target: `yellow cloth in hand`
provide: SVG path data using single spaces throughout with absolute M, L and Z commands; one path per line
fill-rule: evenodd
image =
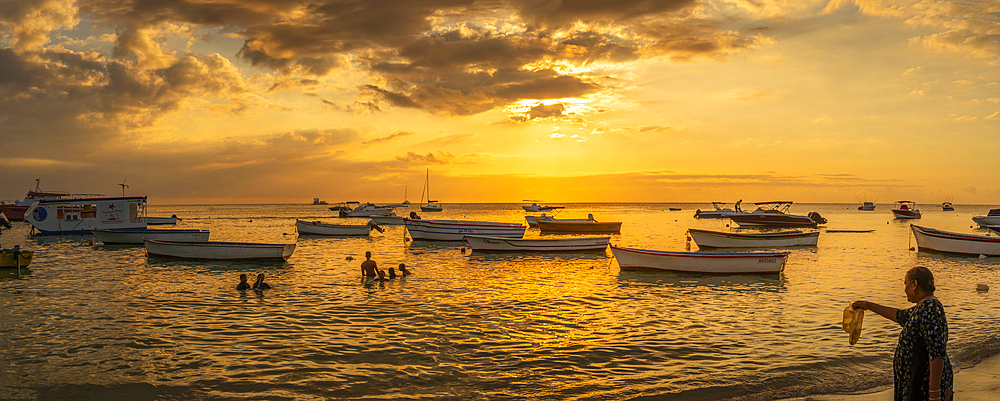
M 849 343 L 852 345 L 856 344 L 860 337 L 862 328 L 862 324 L 864 316 L 864 309 L 854 309 L 852 305 L 850 305 L 844 310 L 843 319 L 843 329 L 850 334 Z

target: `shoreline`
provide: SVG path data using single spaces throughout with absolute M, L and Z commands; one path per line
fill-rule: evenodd
M 954 378 L 955 391 L 954 399 L 965 401 L 987 401 L 1000 400 L 1000 354 L 996 354 L 982 360 L 973 366 L 956 371 Z M 780 401 L 893 401 L 893 387 L 889 386 L 880 386 L 857 393 L 833 394 L 817 394 L 801 397 L 785 398 Z

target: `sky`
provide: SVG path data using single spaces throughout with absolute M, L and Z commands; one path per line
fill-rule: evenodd
M 1000 204 L 1000 4 L 994 0 L 703 0 L 549 0 L 539 1 L 399 0 L 0 0 L 0 200 L 21 199 L 39 178 L 43 190 L 120 195 L 125 182 L 127 196 L 148 196 L 150 204 L 309 203 L 315 196 L 332 203 L 350 200 L 381 202 L 421 201 L 426 178 L 431 197 L 442 202 L 667 202 L 754 201 L 839 202 L 912 200 L 919 203 Z

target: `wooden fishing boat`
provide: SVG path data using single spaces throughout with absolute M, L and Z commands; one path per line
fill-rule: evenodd
M 465 240 L 473 251 L 570 251 L 603 250 L 609 245 L 610 237 L 559 238 L 548 239 L 534 238 L 528 239 L 482 236 L 466 235 Z
M 550 221 L 577 222 L 590 222 L 594 221 L 592 214 L 589 214 L 587 219 L 557 219 L 552 216 L 548 216 L 544 213 L 539 216 L 525 216 L 525 219 L 528 224 L 529 228 L 537 228 L 538 226 L 537 221 L 541 220 Z
M 818 242 L 819 231 L 791 231 L 767 233 L 745 233 L 723 232 L 695 229 L 688 230 L 691 237 L 700 248 L 748 247 L 769 247 L 804 246 L 816 246 Z
M 921 218 L 921 213 L 916 207 L 915 202 L 909 201 L 895 201 L 896 207 L 891 210 L 893 214 L 896 219 L 917 219 Z
M 537 224 L 542 233 L 619 233 L 621 228 L 622 222 L 611 222 L 581 221 L 546 220 L 538 220 Z
M 622 269 L 652 269 L 699 273 L 729 274 L 750 273 L 777 273 L 782 272 L 789 253 L 781 252 L 718 253 L 700 252 L 682 252 L 649 250 L 619 247 L 611 245 L 611 251 Z
M 918 250 L 928 250 L 947 253 L 994 256 L 1000 255 L 1000 237 L 949 232 L 910 224 L 911 230 L 917 242 Z
M 232 242 L 191 242 L 152 240 L 146 239 L 144 243 L 148 256 L 155 256 L 188 259 L 229 260 L 286 260 L 290 258 L 297 244 L 276 244 Z
M 13 268 L 18 267 L 18 259 L 19 261 L 19 267 L 23 268 L 28 266 L 32 259 L 34 251 L 24 251 L 17 249 L 0 249 L 0 268 Z
M 305 221 L 296 219 L 296 228 L 300 235 L 330 235 L 335 236 L 339 235 L 344 236 L 369 236 L 370 230 L 374 229 L 378 226 L 371 222 L 369 224 L 359 225 L 331 224 L 315 221 Z
M 404 219 L 404 225 L 413 240 L 463 241 L 464 237 L 468 235 L 474 235 L 512 238 L 522 238 L 527 227 L 517 223 L 490 222 L 457 220 L 434 220 Z
M 199 241 L 208 241 L 210 234 L 209 230 L 193 229 L 159 229 L 134 228 L 130 229 L 100 229 L 91 231 L 97 238 L 105 244 L 143 244 L 145 239 L 198 242 Z

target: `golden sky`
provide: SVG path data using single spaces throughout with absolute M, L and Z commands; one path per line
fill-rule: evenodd
M 129 195 L 147 195 L 153 204 L 200 203 L 305 203 L 317 197 L 333 202 L 349 200 L 381 202 L 418 201 L 428 169 L 432 196 L 443 202 L 517 202 L 527 198 L 553 202 L 680 202 L 792 200 L 798 202 L 855 202 L 857 197 L 889 202 L 906 198 L 920 203 L 999 204 L 1000 195 L 1000 4 L 993 0 L 734 1 L 728 0 L 409 1 L 211 0 L 0 0 L 0 199 L 19 199 L 40 177 L 43 189 L 120 195 L 119 183 L 127 179 Z

